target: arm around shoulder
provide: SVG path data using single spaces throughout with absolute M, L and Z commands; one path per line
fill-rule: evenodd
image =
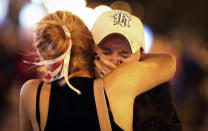
M 147 54 L 140 60 L 142 61 L 136 61 L 128 63 L 122 65 L 116 69 L 111 73 L 105 77 L 104 82 L 110 87 L 108 88 L 113 88 L 118 92 L 119 92 L 124 95 L 131 95 L 135 97 L 140 94 L 145 92 L 160 84 L 170 80 L 173 76 L 175 72 L 176 66 L 176 61 L 175 57 L 167 54 Z
M 158 80 L 159 83 L 160 81 L 162 82 L 158 84 L 160 84 L 164 82 L 166 82 L 170 80 L 173 76 L 175 72 L 176 68 L 176 60 L 175 56 L 167 54 L 148 54 L 144 56 L 141 60 L 141 62 L 145 63 L 145 64 L 149 65 L 149 70 L 150 68 L 153 73 L 153 75 L 157 76 L 161 76 L 157 79 L 154 80 Z

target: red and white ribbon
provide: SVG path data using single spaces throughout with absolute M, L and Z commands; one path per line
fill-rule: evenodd
M 64 77 L 67 84 L 70 88 L 79 94 L 81 94 L 81 92 L 79 90 L 72 86 L 68 80 L 68 71 L 70 59 L 71 53 L 72 44 L 71 37 L 70 33 L 68 29 L 65 25 L 62 25 L 62 27 L 68 40 L 67 45 L 68 46 L 67 49 L 64 54 L 55 59 L 49 60 L 45 60 L 38 62 L 32 62 L 24 61 L 25 63 L 32 64 L 40 66 L 44 66 L 48 65 L 55 64 L 52 70 L 53 71 L 48 71 L 48 74 L 43 78 L 42 82 L 51 82 Z

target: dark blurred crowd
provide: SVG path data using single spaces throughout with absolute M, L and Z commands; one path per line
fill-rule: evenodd
M 177 111 L 182 122 L 184 131 L 208 131 L 208 38 L 206 30 L 193 30 L 185 26 L 181 25 L 175 27 L 166 33 L 162 32 L 154 32 L 154 39 L 151 51 L 153 53 L 161 53 L 161 52 L 173 54 L 177 59 L 177 70 L 174 77 L 171 82 L 176 104 Z M 0 117 L 0 130 L 19 130 L 19 118 L 18 109 L 20 88 L 25 81 L 31 78 L 35 78 L 37 73 L 33 66 L 23 63 L 23 59 L 30 60 L 30 53 L 32 49 L 32 36 L 25 34 L 30 34 L 31 30 L 20 29 L 18 21 L 13 15 L 17 14 L 14 9 L 9 9 L 10 12 L 6 18 L 5 22 L 0 27 Z M 10 5 L 10 7 L 14 7 L 14 5 Z

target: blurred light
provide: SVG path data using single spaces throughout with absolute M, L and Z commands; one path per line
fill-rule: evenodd
M 29 28 L 33 29 L 34 28 L 36 23 L 40 21 L 40 20 L 46 13 L 43 7 L 41 6 L 43 5 L 37 4 L 33 4 L 30 2 L 29 2 L 25 4 L 22 8 L 20 12 L 19 17 L 20 26 L 24 28 Z
M 8 11 L 9 0 L 0 0 L 0 26 L 1 26 L 5 19 Z
M 106 11 L 112 10 L 111 9 L 111 8 L 107 6 L 103 5 L 99 5 L 101 6 L 97 6 L 94 10 L 94 13 L 93 14 L 95 18 L 95 19 L 102 13 Z
M 144 28 L 145 42 L 145 52 L 148 53 L 149 53 L 152 47 L 153 39 L 153 33 L 150 27 L 144 24 L 143 26 Z
M 72 11 L 73 13 L 77 15 L 85 22 L 89 29 L 91 29 L 95 21 L 100 14 L 106 11 L 111 10 L 111 8 L 107 6 L 103 5 L 99 6 L 98 6 L 93 10 L 94 9 L 83 7 L 85 8 L 79 8 L 79 10 L 76 10 Z
M 107 6 L 103 5 L 96 7 L 94 10 L 90 8 L 86 8 L 86 1 L 84 0 L 58 0 L 42 0 L 42 2 L 42 3 L 46 9 L 50 13 L 52 13 L 59 10 L 65 10 L 69 11 L 78 16 L 85 22 L 89 29 L 91 29 L 92 26 L 97 17 L 103 12 L 110 10 L 111 10 L 111 8 Z M 32 0 L 35 1 L 41 1 L 41 0 Z
M 113 9 L 119 10 L 123 10 L 130 13 L 131 15 L 132 11 L 131 7 L 127 2 L 123 1 L 116 1 L 112 3 L 110 7 Z
M 70 11 L 74 13 L 74 12 L 78 12 L 80 9 L 85 8 L 86 5 L 86 1 L 84 0 L 42 0 L 43 2 L 46 6 L 50 13 L 52 13 L 59 10 L 65 10 Z
M 93 11 L 91 8 L 87 8 L 87 10 L 82 10 L 84 11 L 82 12 L 87 11 L 81 15 L 79 15 L 84 21 L 87 25 L 90 30 L 91 30 L 92 27 L 95 21 L 100 14 L 106 11 L 111 10 L 111 8 L 107 6 L 103 5 L 99 5 L 101 6 L 97 6 Z
M 91 29 L 93 24 L 95 20 L 95 18 L 93 14 L 94 12 L 94 10 L 90 8 L 80 8 L 79 11 L 75 12 L 74 13 L 80 17 L 85 23 L 88 27 L 90 29 Z
M 40 4 L 43 3 L 41 2 L 45 0 L 31 0 L 32 3 L 35 4 Z
M 107 6 L 103 5 L 99 5 L 101 6 L 97 6 L 94 10 L 96 13 L 97 14 L 99 15 L 104 12 L 107 11 L 111 10 L 111 8 Z
M 30 0 L 36 3 L 39 2 L 44 5 L 45 9 L 48 10 L 48 13 L 52 13 L 59 10 L 66 10 L 71 12 L 77 15 L 78 16 L 85 22 L 89 29 L 91 29 L 94 22 L 98 16 L 102 13 L 106 11 L 111 10 L 111 8 L 107 6 L 103 5 L 96 7 L 94 10 L 90 8 L 86 8 L 86 1 L 84 0 L 58 0 Z M 37 22 L 39 20 L 38 18 Z M 35 20 L 30 20 L 33 21 Z

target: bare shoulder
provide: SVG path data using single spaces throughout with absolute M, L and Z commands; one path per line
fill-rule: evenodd
M 39 83 L 40 85 L 40 80 L 36 79 L 31 79 L 33 80 L 29 80 L 24 83 L 22 87 L 20 92 L 20 96 L 21 100 L 24 99 L 30 98 L 30 96 L 34 94 L 35 93 L 36 93 Z
M 28 81 L 24 83 L 21 89 L 20 94 L 20 101 L 19 105 L 20 117 L 20 127 L 22 131 L 37 130 L 39 128 L 35 118 L 35 113 L 36 101 L 36 97 L 38 86 L 40 82 L 40 80 L 28 80 Z
M 21 89 L 20 94 L 20 101 L 21 105 L 27 112 L 27 113 L 31 114 L 33 111 L 34 107 L 36 103 L 35 102 L 37 90 L 39 83 L 40 85 L 40 80 L 36 79 L 31 79 L 33 80 L 29 80 L 24 83 Z

